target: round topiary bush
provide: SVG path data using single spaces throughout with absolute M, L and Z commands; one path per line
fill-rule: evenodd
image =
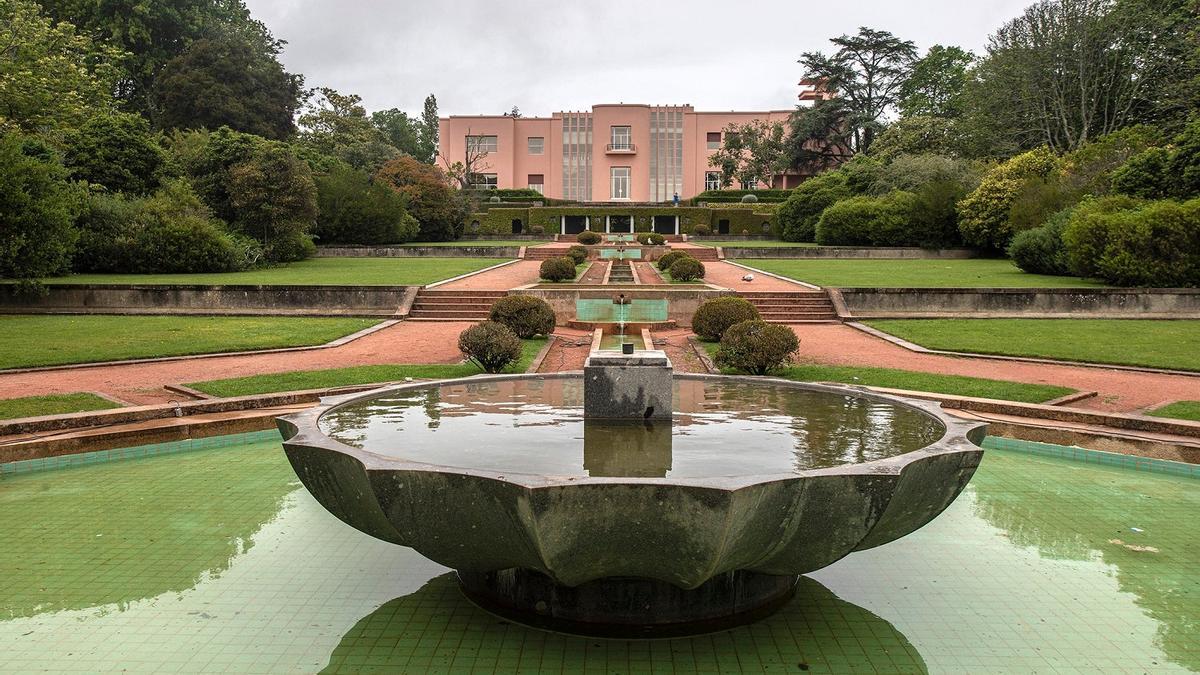
M 705 236 L 709 236 L 712 234 L 712 230 L 710 226 L 703 224 L 698 224 L 692 227 L 692 235 L 701 237 Z
M 746 194 L 742 196 L 740 201 L 743 203 L 757 203 L 759 200 L 757 196 L 753 194 Z
M 636 239 L 640 244 L 648 246 L 659 246 L 665 244 L 665 238 L 661 234 L 653 232 L 644 232 L 636 234 Z
M 486 321 L 468 328 L 459 334 L 458 347 L 463 354 L 487 373 L 498 373 L 519 360 L 522 352 L 522 344 L 520 339 L 508 326 L 492 321 Z
M 576 265 L 573 259 L 569 257 L 557 257 L 544 260 L 541 264 L 540 269 L 540 278 L 549 281 L 554 282 L 569 281 L 574 279 L 576 274 Z
M 602 240 L 601 235 L 595 232 L 589 230 L 585 230 L 576 236 L 578 243 L 585 245 L 594 245 L 599 244 Z
M 656 264 L 660 271 L 665 271 L 669 269 L 673 263 L 683 257 L 687 257 L 687 254 L 680 251 L 670 251 L 657 259 Z
M 1070 274 L 1066 248 L 1062 235 L 1070 218 L 1073 209 L 1068 208 L 1054 215 L 1044 226 L 1018 232 L 1013 238 L 1008 250 L 1009 255 L 1017 266 L 1027 273 L 1065 276 Z
M 540 298 L 526 295 L 514 295 L 501 298 L 491 305 L 489 320 L 508 326 L 519 338 L 526 339 L 539 335 L 549 335 L 553 332 L 556 321 L 554 312 L 548 303 Z
M 501 203 L 502 199 L 498 196 L 493 196 L 489 198 L 489 202 L 492 203 Z
M 572 258 L 576 265 L 582 264 L 588 259 L 588 251 L 583 245 L 573 245 L 567 249 L 567 257 Z
M 692 320 L 692 330 L 703 340 L 712 342 L 719 341 L 730 327 L 741 322 L 760 319 L 760 314 L 752 303 L 738 296 L 725 296 L 703 302 L 694 314 Z
M 674 281 L 688 282 L 703 278 L 705 274 L 705 267 L 700 261 L 690 256 L 685 255 L 677 260 L 670 266 L 668 271 Z
M 754 375 L 767 375 L 791 363 L 799 347 L 799 339 L 789 327 L 758 320 L 747 320 L 734 325 L 725 331 L 714 360 L 720 368 L 728 368 Z
M 545 227 L 539 224 L 531 226 L 530 233 L 535 236 L 545 236 Z

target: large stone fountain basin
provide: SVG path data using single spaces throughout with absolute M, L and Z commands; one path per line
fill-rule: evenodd
M 873 393 L 859 388 L 759 378 L 677 375 L 676 379 L 718 379 L 747 386 L 769 385 L 861 397 L 916 409 L 940 421 L 946 431 L 938 440 L 919 450 L 874 461 L 806 471 L 699 478 L 626 478 L 560 477 L 478 470 L 397 459 L 350 446 L 325 435 L 317 425 L 322 415 L 348 403 L 387 394 L 467 382 L 462 380 L 402 385 L 349 396 L 329 398 L 310 410 L 279 418 L 287 457 L 303 483 L 324 507 L 346 523 L 374 537 L 408 547 L 449 568 L 476 574 L 516 568 L 538 572 L 566 587 L 615 576 L 660 580 L 684 589 L 695 588 L 723 573 L 742 571 L 770 575 L 799 575 L 825 567 L 850 553 L 888 543 L 930 522 L 959 495 L 980 462 L 986 425 L 950 417 L 936 404 Z M 579 374 L 476 377 L 468 381 L 577 378 Z M 464 443 L 487 443 L 487 438 L 469 438 Z

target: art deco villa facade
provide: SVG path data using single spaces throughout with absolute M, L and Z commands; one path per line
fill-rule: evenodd
M 470 149 L 487 153 L 476 165 L 476 186 L 487 188 L 531 188 L 553 198 L 592 202 L 617 201 L 648 202 L 670 201 L 677 193 L 682 200 L 719 186 L 719 173 L 710 166 L 709 158 L 724 142 L 723 130 L 729 125 L 755 121 L 786 121 L 791 110 L 751 112 L 698 112 L 691 105 L 661 106 L 626 104 L 601 104 L 586 112 L 558 112 L 547 118 L 516 118 L 505 116 L 454 116 L 440 119 L 441 153 L 446 162 L 462 161 Z M 774 187 L 793 187 L 803 179 L 801 175 L 776 176 Z M 823 96 L 807 82 L 800 83 L 810 88 L 799 95 L 802 102 Z

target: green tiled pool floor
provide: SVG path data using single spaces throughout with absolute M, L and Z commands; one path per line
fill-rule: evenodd
M 992 449 L 965 494 L 932 524 L 905 539 L 855 555 L 806 578 L 795 600 L 773 617 L 747 628 L 688 639 L 634 642 L 582 639 L 526 629 L 497 619 L 462 599 L 448 571 L 409 550 L 372 540 L 328 516 L 299 485 L 276 442 L 257 443 L 0 477 L 0 671 L 263 672 L 709 672 L 1162 672 L 1200 670 L 1200 484 L 1196 480 Z

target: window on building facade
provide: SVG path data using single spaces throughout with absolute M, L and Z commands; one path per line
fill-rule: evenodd
M 479 152 L 494 153 L 498 151 L 498 138 L 494 135 L 468 135 L 466 138 L 466 144 L 469 151 Z
M 632 148 L 631 137 L 631 127 L 627 126 L 613 126 L 611 129 L 611 146 L 613 150 L 628 149 Z
M 720 148 L 721 144 L 721 132 L 707 132 L 707 149 L 712 150 L 716 150 Z
M 470 180 L 473 189 L 482 190 L 493 190 L 498 188 L 498 175 L 494 173 L 477 173 L 471 175 Z
M 709 171 L 705 173 L 705 191 L 713 191 L 721 189 L 721 173 L 718 171 Z
M 630 191 L 630 167 L 611 167 L 611 199 L 629 199 Z
M 540 194 L 544 194 L 544 175 L 540 174 L 529 174 L 527 182 L 528 188 L 536 191 Z
M 740 184 L 742 190 L 753 190 L 757 189 L 757 180 L 752 180 L 750 181 L 741 181 Z
M 542 155 L 544 152 L 544 137 L 529 137 L 527 140 L 528 155 Z

